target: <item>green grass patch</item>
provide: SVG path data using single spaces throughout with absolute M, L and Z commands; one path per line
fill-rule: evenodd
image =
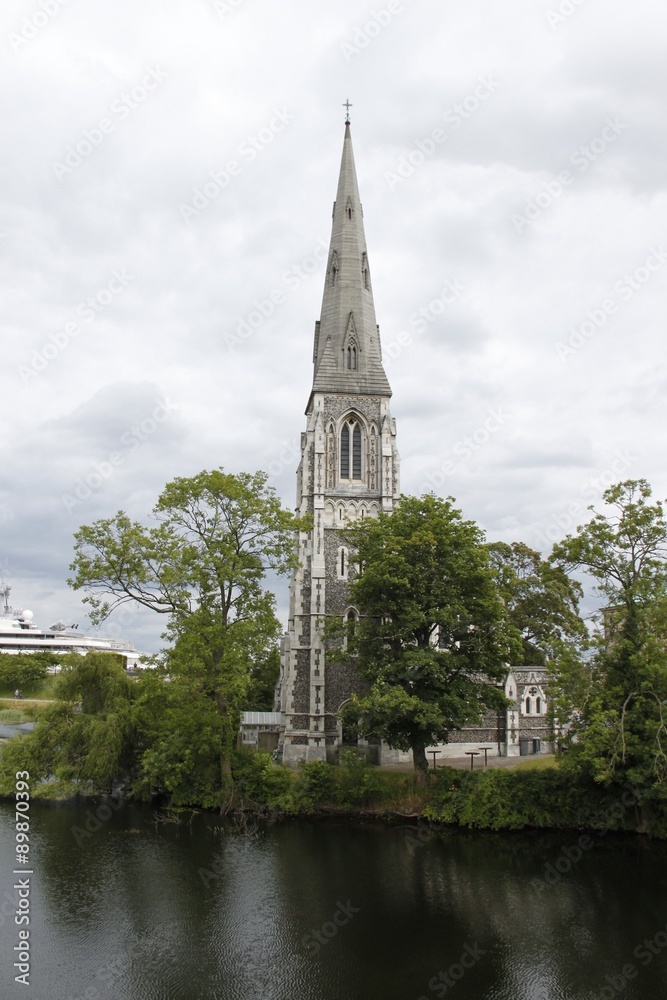
M 19 710 L 10 709 L 4 708 L 6 709 L 0 709 L 0 723 L 7 723 L 14 724 L 26 721 L 24 713 Z
M 20 687 L 23 695 L 23 700 L 38 699 L 55 699 L 55 686 L 57 682 L 57 676 L 50 675 L 43 681 L 35 685 Z M 0 686 L 0 705 L 4 701 L 15 706 L 21 701 L 14 698 L 14 690 L 6 686 Z
M 10 722 L 15 722 L 36 721 L 40 716 L 49 706 L 43 703 L 33 703 L 27 700 L 4 699 L 6 700 L 0 700 L 0 721 Z M 11 719 L 9 716 L 5 717 L 4 713 L 12 713 Z
M 556 757 L 551 755 L 547 756 L 538 756 L 540 755 L 520 759 L 517 763 L 511 770 L 541 770 L 558 768 L 558 763 Z

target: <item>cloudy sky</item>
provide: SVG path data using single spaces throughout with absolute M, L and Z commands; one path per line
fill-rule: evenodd
M 312 377 L 312 336 L 321 301 L 323 268 L 343 139 L 344 102 L 348 97 L 376 306 L 399 435 L 403 492 L 449 495 L 495 539 L 521 540 L 543 551 L 583 520 L 608 483 L 645 476 L 659 497 L 667 495 L 665 322 L 667 227 L 665 98 L 667 10 L 659 0 L 381 0 L 375 3 L 250 0 L 5 0 L 0 14 L 2 137 L 0 240 L 2 322 L 0 501 L 0 573 L 12 586 L 14 604 L 32 609 L 43 627 L 58 617 L 88 625 L 80 595 L 66 585 L 75 529 L 121 509 L 144 520 L 166 481 L 219 466 L 231 471 L 267 469 L 285 504 L 294 506 L 298 444 Z M 162 623 L 141 615 L 115 625 L 142 649 L 157 650 Z M 284 618 L 286 582 L 276 594 Z

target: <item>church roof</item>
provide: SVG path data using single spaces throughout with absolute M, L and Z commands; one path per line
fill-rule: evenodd
M 332 230 L 320 321 L 316 324 L 314 348 L 314 371 L 313 392 L 340 392 L 355 394 L 391 396 L 391 389 L 382 365 L 379 329 L 376 320 L 363 221 L 363 212 L 360 200 L 349 125 L 346 121 L 345 133 L 336 200 L 334 205 Z

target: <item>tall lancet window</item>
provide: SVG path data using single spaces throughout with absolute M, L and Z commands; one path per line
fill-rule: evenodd
M 345 479 L 349 479 L 350 442 L 350 433 L 348 424 L 346 423 L 343 427 L 341 434 L 341 478 Z
M 362 434 L 360 424 L 352 417 L 347 420 L 341 429 L 340 450 L 340 471 L 341 479 L 362 480 Z
M 353 341 L 348 345 L 347 352 L 347 368 L 351 370 L 357 370 L 357 348 Z
M 361 431 L 359 425 L 355 424 L 353 431 L 353 479 L 361 479 Z

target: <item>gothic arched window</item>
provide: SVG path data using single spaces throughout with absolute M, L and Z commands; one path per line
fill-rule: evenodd
M 341 478 L 345 479 L 349 479 L 350 440 L 350 431 L 347 422 L 343 427 L 341 434 Z
M 347 368 L 351 370 L 357 370 L 357 349 L 355 344 L 351 343 L 347 349 Z
M 361 432 L 359 424 L 355 424 L 353 431 L 353 468 L 352 479 L 361 479 Z
M 362 480 L 362 433 L 360 425 L 356 418 L 352 416 L 347 419 L 342 428 L 340 442 L 340 473 L 341 479 Z
M 525 714 L 531 714 L 531 701 L 530 697 L 526 697 L 525 708 Z

